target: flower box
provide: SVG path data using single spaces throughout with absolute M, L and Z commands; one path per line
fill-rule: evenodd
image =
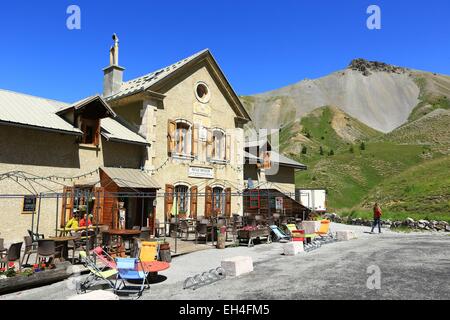
M 49 269 L 31 274 L 32 275 L 18 275 L 11 277 L 0 279 L 0 294 L 10 293 L 23 290 L 29 289 L 35 287 L 46 285 L 66 279 L 71 276 L 71 272 L 67 270 L 70 265 L 69 261 L 59 264 L 57 264 L 55 269 Z

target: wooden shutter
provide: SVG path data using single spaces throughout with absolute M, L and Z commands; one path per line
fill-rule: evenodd
M 211 217 L 212 209 L 212 197 L 213 197 L 212 193 L 212 189 L 210 186 L 206 186 L 205 189 L 205 218 L 209 218 Z
M 93 222 L 95 223 L 98 221 L 99 224 L 104 224 L 104 214 L 105 202 L 105 188 L 101 187 L 96 187 L 98 188 L 94 188 L 94 192 L 95 198 L 93 212 L 94 213 Z
M 229 218 L 230 216 L 231 218 L 231 188 L 226 188 L 225 191 L 225 216 Z
M 198 192 L 198 187 L 196 186 L 192 186 L 190 189 L 190 210 L 192 220 L 197 218 L 197 210 Z
M 198 154 L 198 143 L 199 133 L 199 129 L 197 124 L 195 124 L 192 128 L 192 137 L 191 142 L 192 144 L 191 149 L 191 153 L 193 157 L 196 157 Z
M 101 138 L 100 133 L 101 127 L 100 123 L 100 119 L 97 119 L 95 123 L 94 141 L 94 145 L 97 146 L 101 145 L 100 144 L 100 140 Z
M 213 133 L 211 129 L 207 129 L 207 159 L 212 159 L 213 153 Z
M 175 121 L 171 120 L 168 120 L 168 138 L 167 142 L 168 148 L 168 152 L 169 156 L 171 156 L 175 149 L 175 142 L 176 142 L 175 138 L 176 134 L 176 129 L 177 125 Z
M 225 141 L 226 147 L 225 145 L 226 150 L 225 155 L 225 160 L 230 161 L 231 161 L 231 135 L 227 134 L 225 137 L 226 140 Z
M 66 225 L 67 221 L 71 218 L 73 214 L 74 204 L 74 196 L 75 188 L 73 187 L 65 186 L 63 189 L 62 207 L 61 214 L 60 222 L 60 226 L 63 227 Z
M 165 211 L 166 221 L 170 221 L 173 204 L 174 192 L 174 186 L 172 185 L 166 184 L 165 189 Z

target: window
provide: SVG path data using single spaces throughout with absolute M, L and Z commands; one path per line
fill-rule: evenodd
M 212 160 L 225 160 L 225 134 L 220 130 L 217 129 L 213 131 L 212 156 Z
M 168 131 L 168 148 L 169 156 L 192 157 L 192 129 L 190 124 L 183 120 L 175 121 L 169 120 Z
M 179 185 L 175 187 L 175 195 L 176 199 L 175 200 L 178 207 L 178 214 L 182 214 L 187 213 L 188 209 L 188 186 L 183 185 Z
M 199 82 L 196 84 L 195 91 L 196 97 L 200 102 L 204 103 L 208 103 L 210 99 L 210 92 L 208 86 L 203 82 Z
M 28 196 L 26 196 L 24 197 L 22 213 L 31 213 L 35 212 L 36 208 L 36 196 L 32 195 Z
M 96 120 L 90 119 L 80 118 L 80 122 L 81 122 L 80 128 L 83 134 L 82 136 L 81 143 L 86 144 L 98 145 L 99 143 L 100 126 L 100 122 L 97 118 Z
M 221 187 L 215 187 L 213 188 L 212 207 L 213 211 L 216 215 L 218 214 L 222 214 L 224 211 L 224 202 L 225 204 L 224 198 L 225 194 L 223 188 Z

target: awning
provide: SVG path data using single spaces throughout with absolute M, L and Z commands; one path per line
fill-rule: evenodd
M 120 188 L 146 189 L 160 189 L 158 184 L 150 175 L 150 174 L 138 169 L 119 168 L 105 167 L 101 167 L 101 170 Z

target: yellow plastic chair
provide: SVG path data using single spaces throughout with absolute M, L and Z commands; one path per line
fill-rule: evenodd
M 151 241 L 144 241 L 141 243 L 141 247 L 139 255 L 139 259 L 143 262 L 151 262 L 157 260 L 158 256 L 158 243 L 155 241 L 149 242 Z
M 320 226 L 319 231 L 316 232 L 317 235 L 324 236 L 328 235 L 330 231 L 330 223 L 332 223 L 328 220 L 322 220 Z

